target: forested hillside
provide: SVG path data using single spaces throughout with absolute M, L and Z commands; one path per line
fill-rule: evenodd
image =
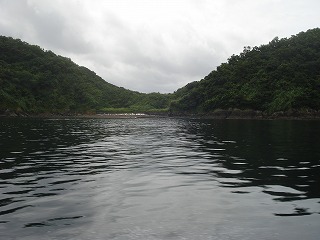
M 144 94 L 124 89 L 108 83 L 87 68 L 79 66 L 69 59 L 13 38 L 0 36 L 0 115 L 5 112 L 42 113 L 57 113 L 65 114 L 106 112 L 110 113 L 129 112 L 165 112 L 169 109 L 169 113 L 173 115 L 187 115 L 191 114 L 208 115 L 223 110 L 229 110 L 258 111 L 268 115 L 278 112 L 320 112 L 320 29 L 316 28 L 285 39 L 274 38 L 269 44 L 258 47 L 245 47 L 242 53 L 230 57 L 227 63 L 222 64 L 199 82 L 193 82 L 178 90 L 173 94 L 162 94 L 158 93 Z
M 112 112 L 125 111 L 125 112 L 148 111 L 158 111 L 167 107 L 169 103 L 169 95 L 160 94 L 158 93 L 144 94 L 124 89 L 108 83 L 88 69 L 77 65 L 67 58 L 59 56 L 50 51 L 45 51 L 39 47 L 8 37 L 0 36 L 0 112 L 9 111 L 31 113 L 65 113 Z
M 315 111 L 320 110 L 320 28 L 300 33 L 287 39 L 274 38 L 269 44 L 258 47 L 245 47 L 243 51 L 240 55 L 234 55 L 229 58 L 227 63 L 222 64 L 202 80 L 197 82 L 193 82 L 175 92 L 175 100 L 171 103 L 170 110 L 172 114 L 199 114 L 210 113 L 222 109 L 258 110 L 268 114 L 281 111 Z

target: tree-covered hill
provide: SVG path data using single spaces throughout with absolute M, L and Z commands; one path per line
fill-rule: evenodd
M 77 65 L 67 58 L 59 56 L 50 51 L 46 51 L 37 46 L 31 45 L 20 40 L 8 37 L 0 36 L 0 115 L 5 112 L 44 113 L 83 113 L 108 112 L 112 113 L 121 112 L 152 112 L 165 111 L 170 104 L 169 110 L 171 114 L 204 114 L 209 115 L 222 110 L 238 109 L 246 111 L 259 111 L 269 115 L 279 111 L 290 112 L 296 111 L 305 112 L 320 112 L 320 29 L 316 28 L 285 39 L 274 38 L 269 44 L 258 47 L 245 47 L 242 53 L 230 57 L 227 63 L 223 63 L 214 71 L 200 81 L 191 83 L 171 94 L 163 94 L 157 93 L 145 94 L 118 87 L 107 82 L 88 69 Z
M 59 56 L 50 51 L 45 51 L 37 46 L 31 45 L 18 39 L 14 39 L 9 37 L 0 36 L 0 113 L 7 111 L 34 113 L 79 113 L 103 111 L 110 112 L 125 111 L 129 112 L 140 111 L 156 111 L 168 107 L 170 96 L 158 93 L 144 94 L 124 89 L 108 83 L 87 68 L 79 66 L 67 58 Z
M 274 38 L 269 44 L 251 48 L 246 46 L 240 55 L 234 55 L 229 58 L 227 63 L 222 64 L 202 80 L 197 82 L 193 82 L 178 90 L 174 94 L 175 100 L 171 102 L 170 111 L 174 114 L 209 114 L 220 109 L 226 109 L 257 110 L 269 114 L 281 111 L 316 111 L 320 110 L 320 29 L 316 28 L 285 39 Z

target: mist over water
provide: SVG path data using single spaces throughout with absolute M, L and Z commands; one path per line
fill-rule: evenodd
M 320 233 L 320 123 L 316 121 L 199 120 L 169 119 L 14 119 L 2 118 L 0 122 L 0 234 L 2 239 L 112 239 L 116 240 L 133 239 L 272 239 L 317 239 Z

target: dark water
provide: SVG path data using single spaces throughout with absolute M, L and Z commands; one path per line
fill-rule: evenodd
M 115 239 L 195 239 L 200 240 L 211 239 L 281 239 L 300 240 L 319 239 L 320 231 L 320 121 L 310 121 L 187 120 L 171 119 L 104 119 L 86 120 L 0 119 L 0 238 L 8 240 L 15 239 Z

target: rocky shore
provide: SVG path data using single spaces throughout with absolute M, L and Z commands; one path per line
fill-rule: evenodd
M 320 119 L 320 111 L 314 110 L 298 110 L 282 111 L 276 112 L 271 114 L 266 112 L 249 109 L 245 110 L 235 109 L 216 109 L 215 111 L 206 113 L 198 113 L 194 114 L 186 113 L 171 113 L 170 116 L 181 117 L 199 118 L 206 119 Z
M 7 110 L 3 112 L 0 112 L 0 117 L 13 117 L 54 118 L 59 118 L 63 119 L 68 118 L 96 118 L 101 119 L 124 118 L 141 118 L 164 117 L 193 118 L 204 119 L 271 119 L 320 119 L 320 110 L 299 110 L 281 111 L 270 114 L 262 111 L 258 111 L 250 109 L 245 110 L 235 109 L 216 109 L 215 111 L 206 113 L 190 113 L 186 112 L 172 113 L 123 113 L 116 114 L 116 113 L 109 114 L 107 113 L 64 113 L 44 113 L 32 114 L 24 112 L 18 111 L 19 112 Z
M 15 111 L 5 110 L 7 111 L 0 112 L 0 117 L 5 117 L 18 118 L 16 117 L 25 118 L 59 118 L 63 119 L 68 118 L 99 118 L 103 119 L 114 118 L 143 118 L 158 117 L 162 117 L 167 116 L 167 114 L 163 115 L 158 114 L 158 115 L 153 114 L 139 113 L 115 113 L 111 114 L 105 113 L 28 113 L 20 111 Z

